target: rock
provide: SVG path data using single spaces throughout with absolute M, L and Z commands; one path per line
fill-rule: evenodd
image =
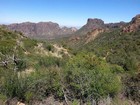
M 85 25 L 76 32 L 76 34 L 83 35 L 88 33 L 86 32 L 90 32 L 95 29 L 100 28 L 105 28 L 105 25 L 103 20 L 95 18 L 93 19 L 89 18 L 87 21 L 87 24 Z
M 127 23 L 126 23 L 122 21 L 121 22 L 115 23 L 111 23 L 105 24 L 106 27 L 110 29 L 111 28 L 112 29 L 116 28 L 120 28 L 124 27 Z
M 131 23 L 134 24 L 140 24 L 140 14 L 136 15 L 136 16 L 132 18 Z
M 25 104 L 21 102 L 17 102 L 17 105 L 25 105 Z
M 94 18 L 96 19 L 93 19 L 89 18 L 86 25 L 90 27 L 93 27 L 98 28 L 98 26 L 104 26 L 104 21 L 100 19 Z
M 137 15 L 133 18 L 132 19 L 128 26 L 124 27 L 122 31 L 127 33 L 132 32 L 134 32 L 140 29 L 140 14 L 138 15 Z
M 87 33 L 85 40 L 86 39 L 85 45 L 86 44 L 95 39 L 100 33 L 105 32 L 105 30 L 101 28 L 99 28 L 92 30 L 92 31 Z
M 94 19 L 90 18 L 87 20 L 87 21 L 86 25 L 85 25 L 76 32 L 77 35 L 83 35 L 88 34 L 86 33 L 93 31 L 91 30 L 100 29 L 106 29 L 104 30 L 108 29 L 121 28 L 125 26 L 127 24 L 125 22 L 113 23 L 111 23 L 105 24 L 103 20 L 95 18 Z
M 56 100 L 55 100 L 53 96 L 50 96 L 48 97 L 45 99 L 44 99 L 41 101 L 34 100 L 34 102 L 32 102 L 32 105 L 66 105 L 62 103 L 64 102 L 60 102 Z
M 5 103 L 5 105 L 17 105 L 18 101 L 18 99 L 16 98 L 12 98 L 14 99 L 7 99 Z

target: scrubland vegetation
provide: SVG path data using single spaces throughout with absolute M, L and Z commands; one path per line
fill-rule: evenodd
M 69 46 L 66 38 L 63 42 L 63 47 L 68 50 L 68 55 L 64 53 L 62 49 L 59 53 L 55 47 L 54 49 L 53 43 L 42 41 L 38 41 L 24 37 L 21 32 L 12 32 L 7 30 L 3 28 L 0 28 L 0 98 L 2 105 L 7 103 L 14 98 L 21 102 L 31 105 L 36 101 L 40 101 L 50 96 L 54 96 L 54 99 L 69 105 L 75 105 L 82 104 L 93 105 L 93 103 L 99 103 L 102 101 L 108 104 L 113 105 L 130 105 L 129 99 L 134 102 L 140 102 L 140 95 L 139 91 L 140 87 L 140 81 L 139 83 L 140 76 L 139 72 L 140 68 L 140 31 L 132 33 L 122 33 L 119 29 L 104 33 L 100 34 L 95 40 L 81 46 L 75 48 L 75 46 Z M 36 48 L 40 42 L 44 45 L 39 47 L 43 50 L 40 51 L 45 53 L 35 53 L 38 52 Z M 53 54 L 56 50 L 58 55 L 62 55 L 60 57 Z M 126 100 L 121 100 L 123 98 Z

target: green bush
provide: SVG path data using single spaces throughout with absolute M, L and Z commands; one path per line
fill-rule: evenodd
M 93 98 L 97 100 L 103 97 L 109 96 L 107 95 L 113 96 L 116 94 L 117 94 L 121 87 L 121 83 L 117 75 L 115 75 L 112 71 L 112 67 L 108 64 L 102 59 L 97 57 L 94 55 L 90 53 L 89 54 L 85 53 L 87 54 L 79 54 L 74 57 L 74 58 L 69 60 L 69 62 L 68 62 L 64 72 L 65 76 L 65 88 L 69 90 L 72 98 L 73 94 L 74 96 L 75 97 L 84 100 Z
M 26 94 L 26 99 L 30 98 L 35 99 L 41 99 L 45 97 L 46 97 L 51 94 L 58 98 L 62 98 L 63 96 L 63 94 L 61 90 L 60 78 L 59 74 L 59 70 L 56 70 L 58 69 L 51 67 L 53 68 L 48 69 L 42 68 L 42 70 L 37 70 L 36 72 L 32 73 L 32 75 L 28 77 L 28 78 L 30 82 L 29 87 L 28 85 L 28 90 Z M 31 98 L 30 96 L 31 94 Z
M 123 79 L 123 81 L 125 85 L 125 89 L 124 92 L 125 90 L 125 95 L 130 99 L 131 99 L 136 102 L 139 102 L 140 104 L 140 99 L 139 101 L 140 97 L 140 74 L 139 73 L 137 74 L 132 75 L 134 76 L 130 75 L 126 75 Z
M 43 57 L 39 58 L 39 65 L 46 67 L 57 66 L 59 67 L 63 65 L 64 61 L 59 58 L 54 57 L 50 56 L 45 56 L 47 57 Z
M 26 61 L 24 60 L 20 60 L 18 61 L 16 67 L 17 65 L 18 71 L 20 71 L 25 70 L 27 67 Z
M 1 93 L 2 93 L 8 97 L 8 98 L 12 98 L 17 97 L 20 99 L 24 99 L 24 94 L 22 93 L 26 92 L 27 86 L 28 86 L 27 83 L 26 79 L 23 78 L 18 76 L 18 73 L 10 69 L 8 70 L 9 69 L 4 69 L 3 74 L 3 80 L 1 86 L 2 84 L 1 89 Z
M 54 47 L 50 44 L 44 47 L 49 51 L 53 51 Z
M 17 43 L 13 40 L 5 40 L 1 41 L 0 39 L 0 52 L 4 54 L 14 53 L 13 52 L 14 47 L 16 44 Z
M 28 39 L 24 39 L 23 41 L 24 45 L 24 48 L 28 51 L 32 51 L 35 46 L 37 45 L 37 41 L 35 40 Z

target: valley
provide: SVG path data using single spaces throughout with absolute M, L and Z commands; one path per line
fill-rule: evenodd
M 4 25 L 0 25 L 0 105 L 69 105 L 140 105 L 140 36 L 140 16 L 138 13 L 130 22 L 106 23 L 100 19 L 95 18 L 93 19 L 89 18 L 86 24 L 79 29 L 73 27 L 69 28 L 65 27 L 61 28 L 57 23 L 49 22 L 44 22 L 34 23 L 28 22 L 17 24 Z

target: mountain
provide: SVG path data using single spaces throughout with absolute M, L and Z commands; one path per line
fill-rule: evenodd
M 126 25 L 126 23 L 124 22 L 113 23 L 109 23 L 105 24 L 103 20 L 97 18 L 91 19 L 93 18 L 89 18 L 87 21 L 86 25 L 85 25 L 76 32 L 75 34 L 80 35 L 84 35 L 91 31 L 95 30 L 96 29 L 113 29 L 122 27 Z
M 20 24 L 15 23 L 15 24 L 6 25 L 7 28 L 11 30 L 14 30 L 22 32 L 24 34 L 26 35 L 24 36 L 30 37 L 44 39 L 44 38 L 48 39 L 52 39 L 55 38 L 60 37 L 74 33 L 76 30 L 77 32 L 77 29 L 73 27 L 72 28 L 68 28 L 66 27 L 60 28 L 59 24 L 51 22 L 45 22 L 33 23 L 29 22 L 26 22 L 22 23 L 18 23 Z
M 58 24 L 54 24 L 50 22 L 44 25 L 43 23 L 37 23 L 38 27 L 36 27 L 36 23 L 23 23 L 16 27 L 23 28 L 23 32 L 32 36 L 26 37 L 20 32 L 7 30 L 5 27 L 0 27 L 0 94 L 0 105 L 6 104 L 9 105 L 17 105 L 17 103 L 28 103 L 32 105 L 48 105 L 53 103 L 58 105 L 68 103 L 68 105 L 77 104 L 81 104 L 81 105 L 93 103 L 93 101 L 98 102 L 102 104 L 108 104 L 105 102 L 111 99 L 110 104 L 122 105 L 126 104 L 131 105 L 129 104 L 138 105 L 140 102 L 139 98 L 140 80 L 140 15 L 136 15 L 129 23 L 119 22 L 121 23 L 112 23 L 106 24 L 100 19 L 88 19 L 87 24 L 77 31 L 79 35 L 74 33 L 73 36 L 65 37 L 49 41 L 41 40 L 42 41 L 29 38 L 30 37 L 35 37 L 34 34 L 40 33 L 44 38 L 45 34 L 45 30 L 50 33 L 50 38 L 55 37 L 51 34 L 56 31 L 60 32 L 68 32 L 69 34 L 69 29 L 74 32 L 77 30 L 74 28 L 70 28 L 64 27 L 60 28 Z M 59 38 L 62 35 L 57 34 Z M 92 101 L 91 103 L 91 99 L 95 99 Z M 14 104 L 10 104 L 14 101 Z M 50 30 L 54 30 L 53 32 Z
M 123 75 L 120 80 L 121 80 L 124 85 L 125 89 L 124 88 L 123 93 L 125 93 L 125 96 L 130 98 L 131 99 L 140 103 L 139 97 L 140 79 L 140 15 L 135 15 L 137 16 L 133 17 L 131 21 L 127 23 L 122 22 L 118 23 L 114 23 L 104 24 L 103 20 L 97 19 L 88 19 L 87 24 L 85 25 L 80 29 L 76 32 L 75 36 L 69 37 L 69 38 L 62 41 L 65 46 L 67 45 L 68 48 L 72 50 L 71 52 L 75 55 L 85 52 L 86 53 L 91 52 L 98 56 L 102 58 L 110 64 L 113 65 L 121 66 L 122 67 L 124 71 L 119 74 Z M 116 67 L 113 67 L 112 72 L 120 73 L 121 69 L 117 71 L 116 72 Z
M 104 25 L 102 20 L 96 20 L 98 19 L 88 21 L 88 23 L 79 30 L 83 30 L 86 29 L 90 31 L 86 34 L 81 36 L 74 36 L 69 38 L 69 43 L 67 40 L 66 43 L 70 45 L 69 46 L 75 50 L 79 51 L 84 50 L 84 51 L 93 52 L 100 56 L 104 57 L 108 62 L 113 64 L 117 64 L 123 67 L 127 71 L 139 69 L 140 61 L 140 55 L 139 57 L 140 51 L 140 15 L 136 15 L 130 22 L 126 23 L 121 23 L 105 24 Z M 110 28 L 106 28 L 107 24 Z M 113 28 L 116 24 L 116 28 L 115 29 Z M 101 27 L 103 28 L 98 28 Z M 95 28 L 96 26 L 96 30 Z
M 124 27 L 127 23 L 122 21 L 121 22 L 115 23 L 111 23 L 105 24 L 106 27 L 110 29 L 120 28 Z
M 92 19 L 90 17 L 87 21 L 87 24 L 85 25 L 76 32 L 76 34 L 81 35 L 87 34 L 86 33 L 98 28 L 105 28 L 105 25 L 103 20 L 95 18 L 96 19 Z
M 132 19 L 128 26 L 127 26 L 123 28 L 123 32 L 134 32 L 140 29 L 140 14 L 138 15 L 137 15 L 133 18 Z
M 103 20 L 95 18 L 94 19 L 90 18 L 87 20 L 87 24 L 83 26 L 83 27 L 78 30 L 74 27 L 69 27 L 71 28 L 65 27 L 60 27 L 59 24 L 51 22 L 45 22 L 33 23 L 29 22 L 19 23 L 20 24 L 16 23 L 8 25 L 5 25 L 9 30 L 16 31 L 14 30 L 19 31 L 26 35 L 25 36 L 38 39 L 53 39 L 58 38 L 65 37 L 73 35 L 84 35 L 91 31 L 95 30 L 96 29 L 113 29 L 122 27 L 126 25 L 126 23 L 124 22 L 115 23 L 111 23 L 105 24 Z

